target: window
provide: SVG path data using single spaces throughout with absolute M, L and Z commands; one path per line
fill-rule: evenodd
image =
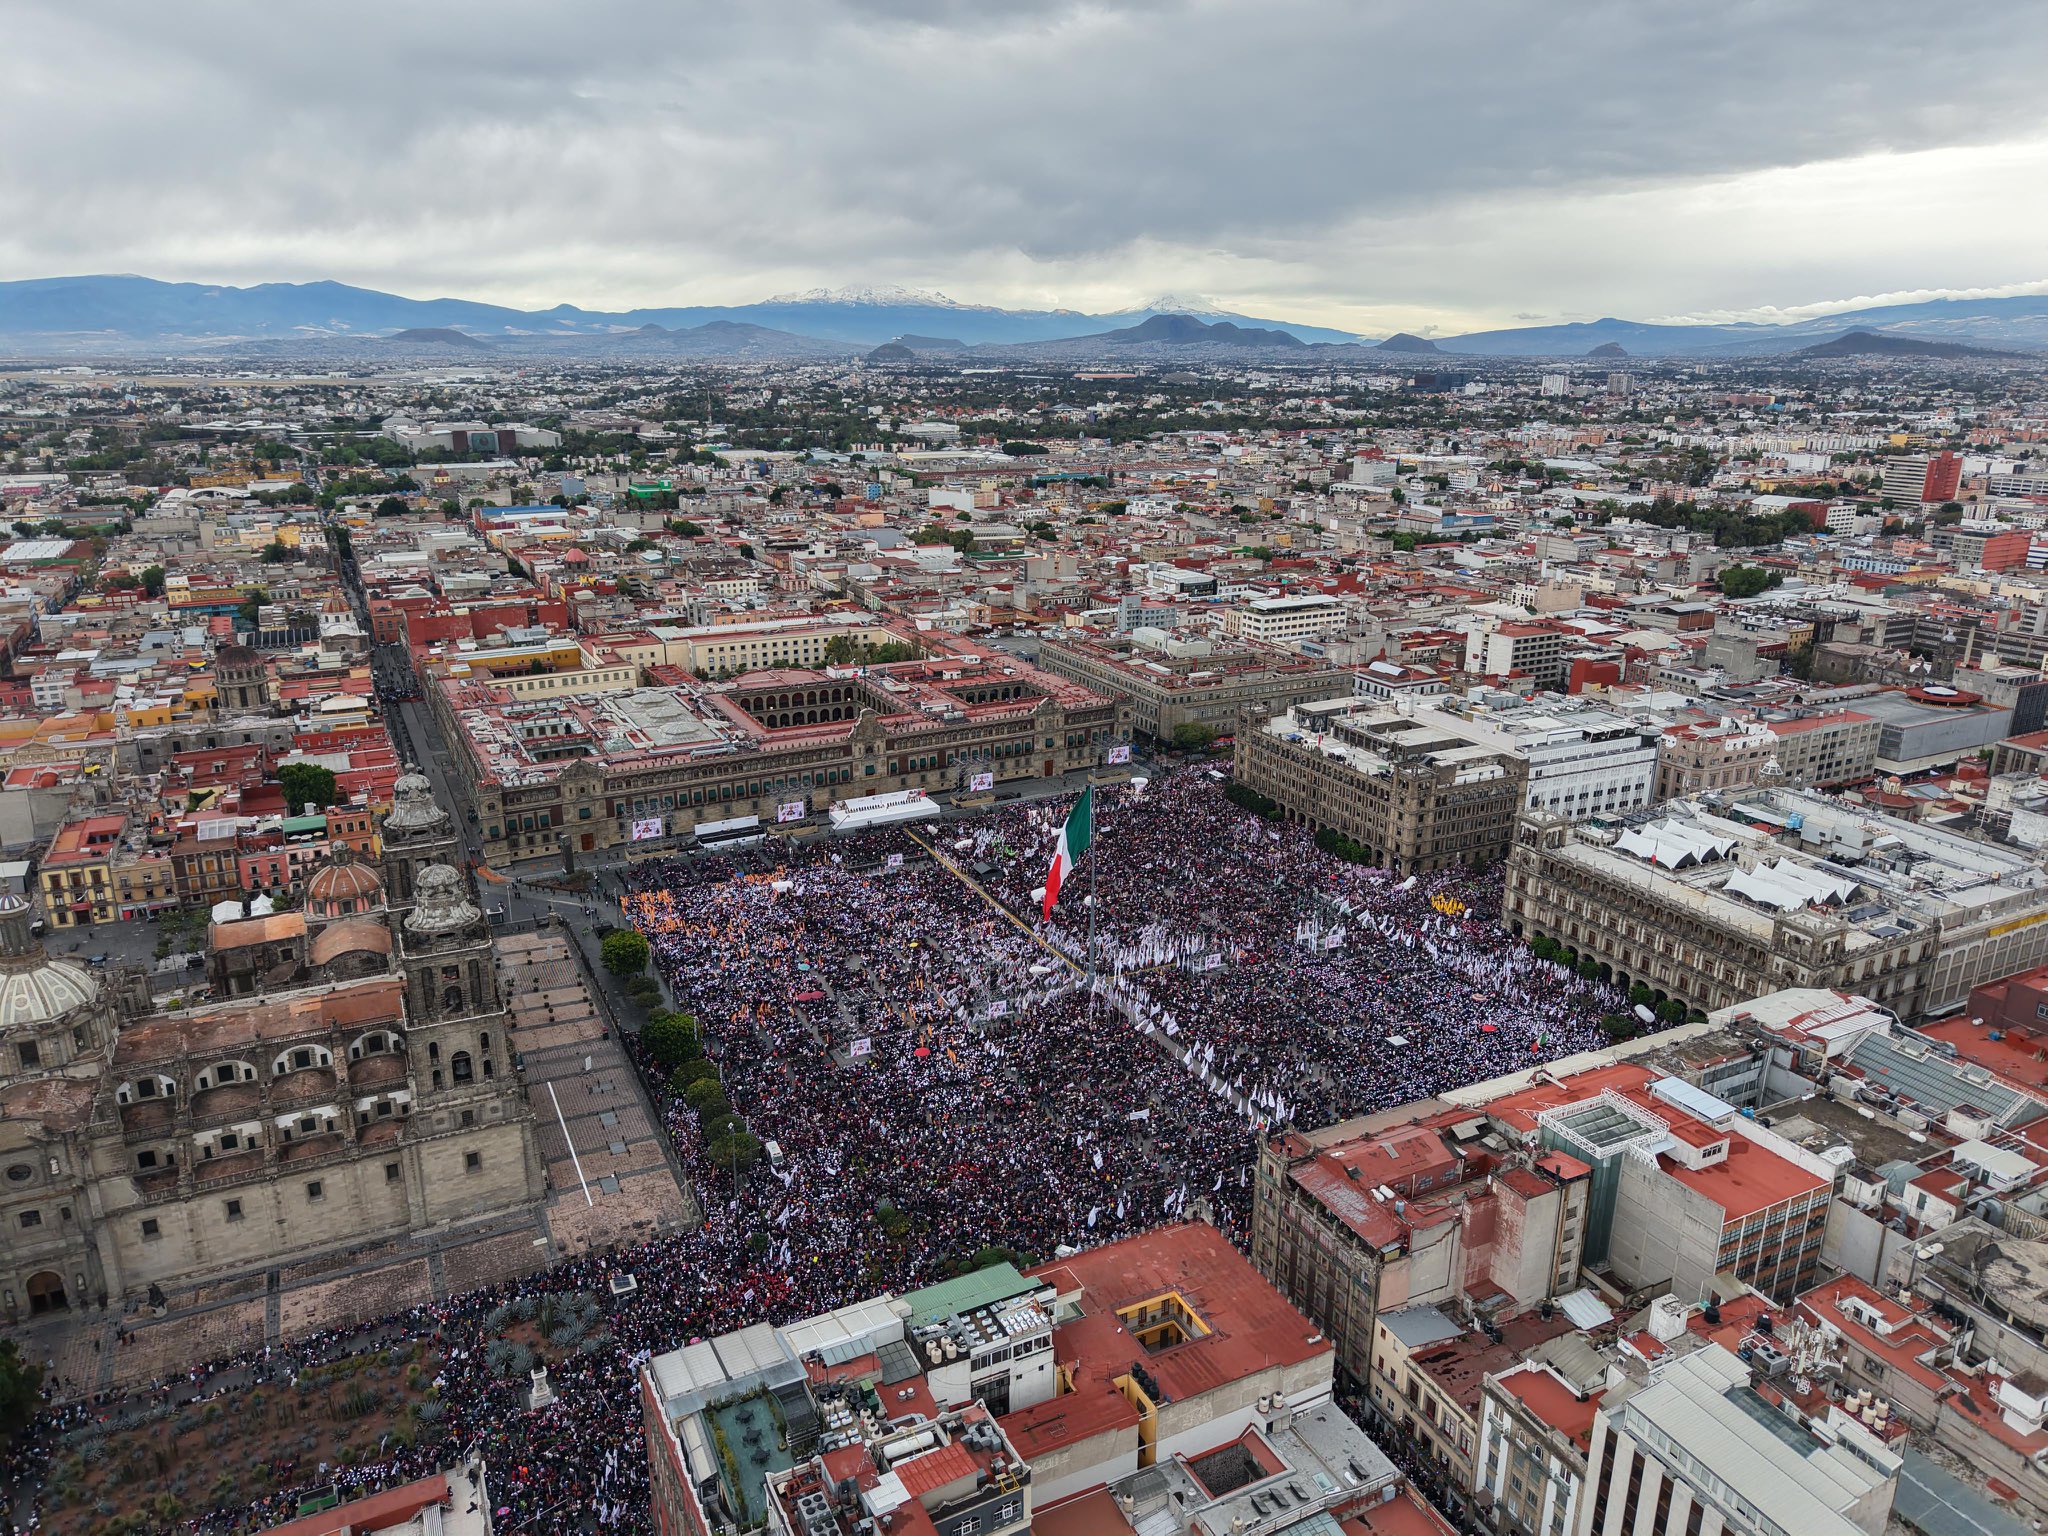
M 384 1165 L 385 1178 L 387 1183 L 398 1182 L 401 1177 L 401 1165 L 397 1162 L 391 1162 Z
M 956 1536 L 975 1536 L 979 1529 L 979 1518 L 975 1516 L 969 1516 L 961 1519 L 955 1528 Z
M 324 1197 L 324 1190 L 323 1181 L 308 1181 L 306 1188 L 308 1202 L 320 1202 Z
M 242 1202 L 237 1199 L 232 1199 L 225 1202 L 225 1216 L 228 1221 L 237 1222 L 243 1219 L 243 1213 Z
M 457 1052 L 451 1059 L 452 1080 L 458 1084 L 472 1081 L 473 1077 L 472 1059 L 467 1052 Z
M 42 1216 L 39 1210 L 28 1210 L 20 1213 L 18 1221 L 19 1226 L 24 1229 L 30 1229 L 38 1227 L 42 1224 Z
M 465 1155 L 465 1170 L 471 1172 L 480 1170 L 481 1164 L 481 1153 L 476 1151 L 467 1151 Z M 465 1112 L 465 1120 L 469 1118 L 468 1112 Z
M 39 1047 L 35 1042 L 23 1041 L 16 1047 L 21 1068 L 25 1070 L 37 1068 L 40 1064 L 40 1054 Z
M 34 1177 L 34 1169 L 30 1164 L 18 1163 L 9 1166 L 6 1171 L 6 1178 L 13 1183 L 25 1183 Z
M 475 1113 L 473 1109 L 463 1109 L 461 1113 L 460 1124 L 465 1127 L 469 1127 L 475 1125 Z
M 140 1230 L 143 1240 L 148 1241 L 158 1240 L 161 1235 L 159 1221 L 154 1218 L 144 1218 L 140 1225 Z

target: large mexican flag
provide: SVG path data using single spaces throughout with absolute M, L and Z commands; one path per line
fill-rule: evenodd
M 1051 866 L 1045 883 L 1042 916 L 1049 920 L 1065 879 L 1074 871 L 1078 859 L 1090 846 L 1092 831 L 1092 786 L 1084 789 L 1062 827 Z

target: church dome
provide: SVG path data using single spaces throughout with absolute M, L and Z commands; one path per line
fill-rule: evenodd
M 0 896 L 0 1029 L 46 1024 L 94 1003 L 98 997 L 98 983 L 88 970 L 76 963 L 52 959 L 29 930 L 32 918 L 28 902 L 19 895 Z
M 384 887 L 381 877 L 370 864 L 358 860 L 346 844 L 335 848 L 330 860 L 311 876 L 306 886 L 305 901 L 308 913 L 318 916 L 342 916 L 370 911 L 383 902 Z

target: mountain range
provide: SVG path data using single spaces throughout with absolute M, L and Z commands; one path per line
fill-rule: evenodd
M 1053 356 L 1172 349 L 1363 361 L 1375 350 L 1484 358 L 1735 357 L 1810 353 L 1851 333 L 1869 333 L 1875 342 L 1815 355 L 1962 356 L 1985 351 L 2048 351 L 2048 296 L 1936 300 L 1861 309 L 1787 323 L 1600 320 L 1425 337 L 1401 333 L 1381 341 L 1321 327 L 1232 313 L 1199 298 L 1169 294 L 1127 311 L 1015 310 L 959 303 L 939 293 L 891 287 L 804 290 L 751 304 L 596 311 L 565 305 L 533 311 L 452 298 L 416 299 L 333 282 L 231 286 L 164 282 L 139 276 L 83 276 L 0 282 L 0 352 L 18 356 L 129 354 L 145 351 L 285 357 L 540 356 L 611 358 L 836 358 L 892 344 L 920 359 L 972 349 Z M 1929 350 L 1885 344 L 1891 341 L 1933 343 Z

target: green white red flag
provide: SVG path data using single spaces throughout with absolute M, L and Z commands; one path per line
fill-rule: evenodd
M 1084 789 L 1062 826 L 1051 867 L 1046 879 L 1042 910 L 1042 916 L 1049 920 L 1064 881 L 1074 871 L 1079 857 L 1090 847 L 1092 832 L 1092 786 Z

